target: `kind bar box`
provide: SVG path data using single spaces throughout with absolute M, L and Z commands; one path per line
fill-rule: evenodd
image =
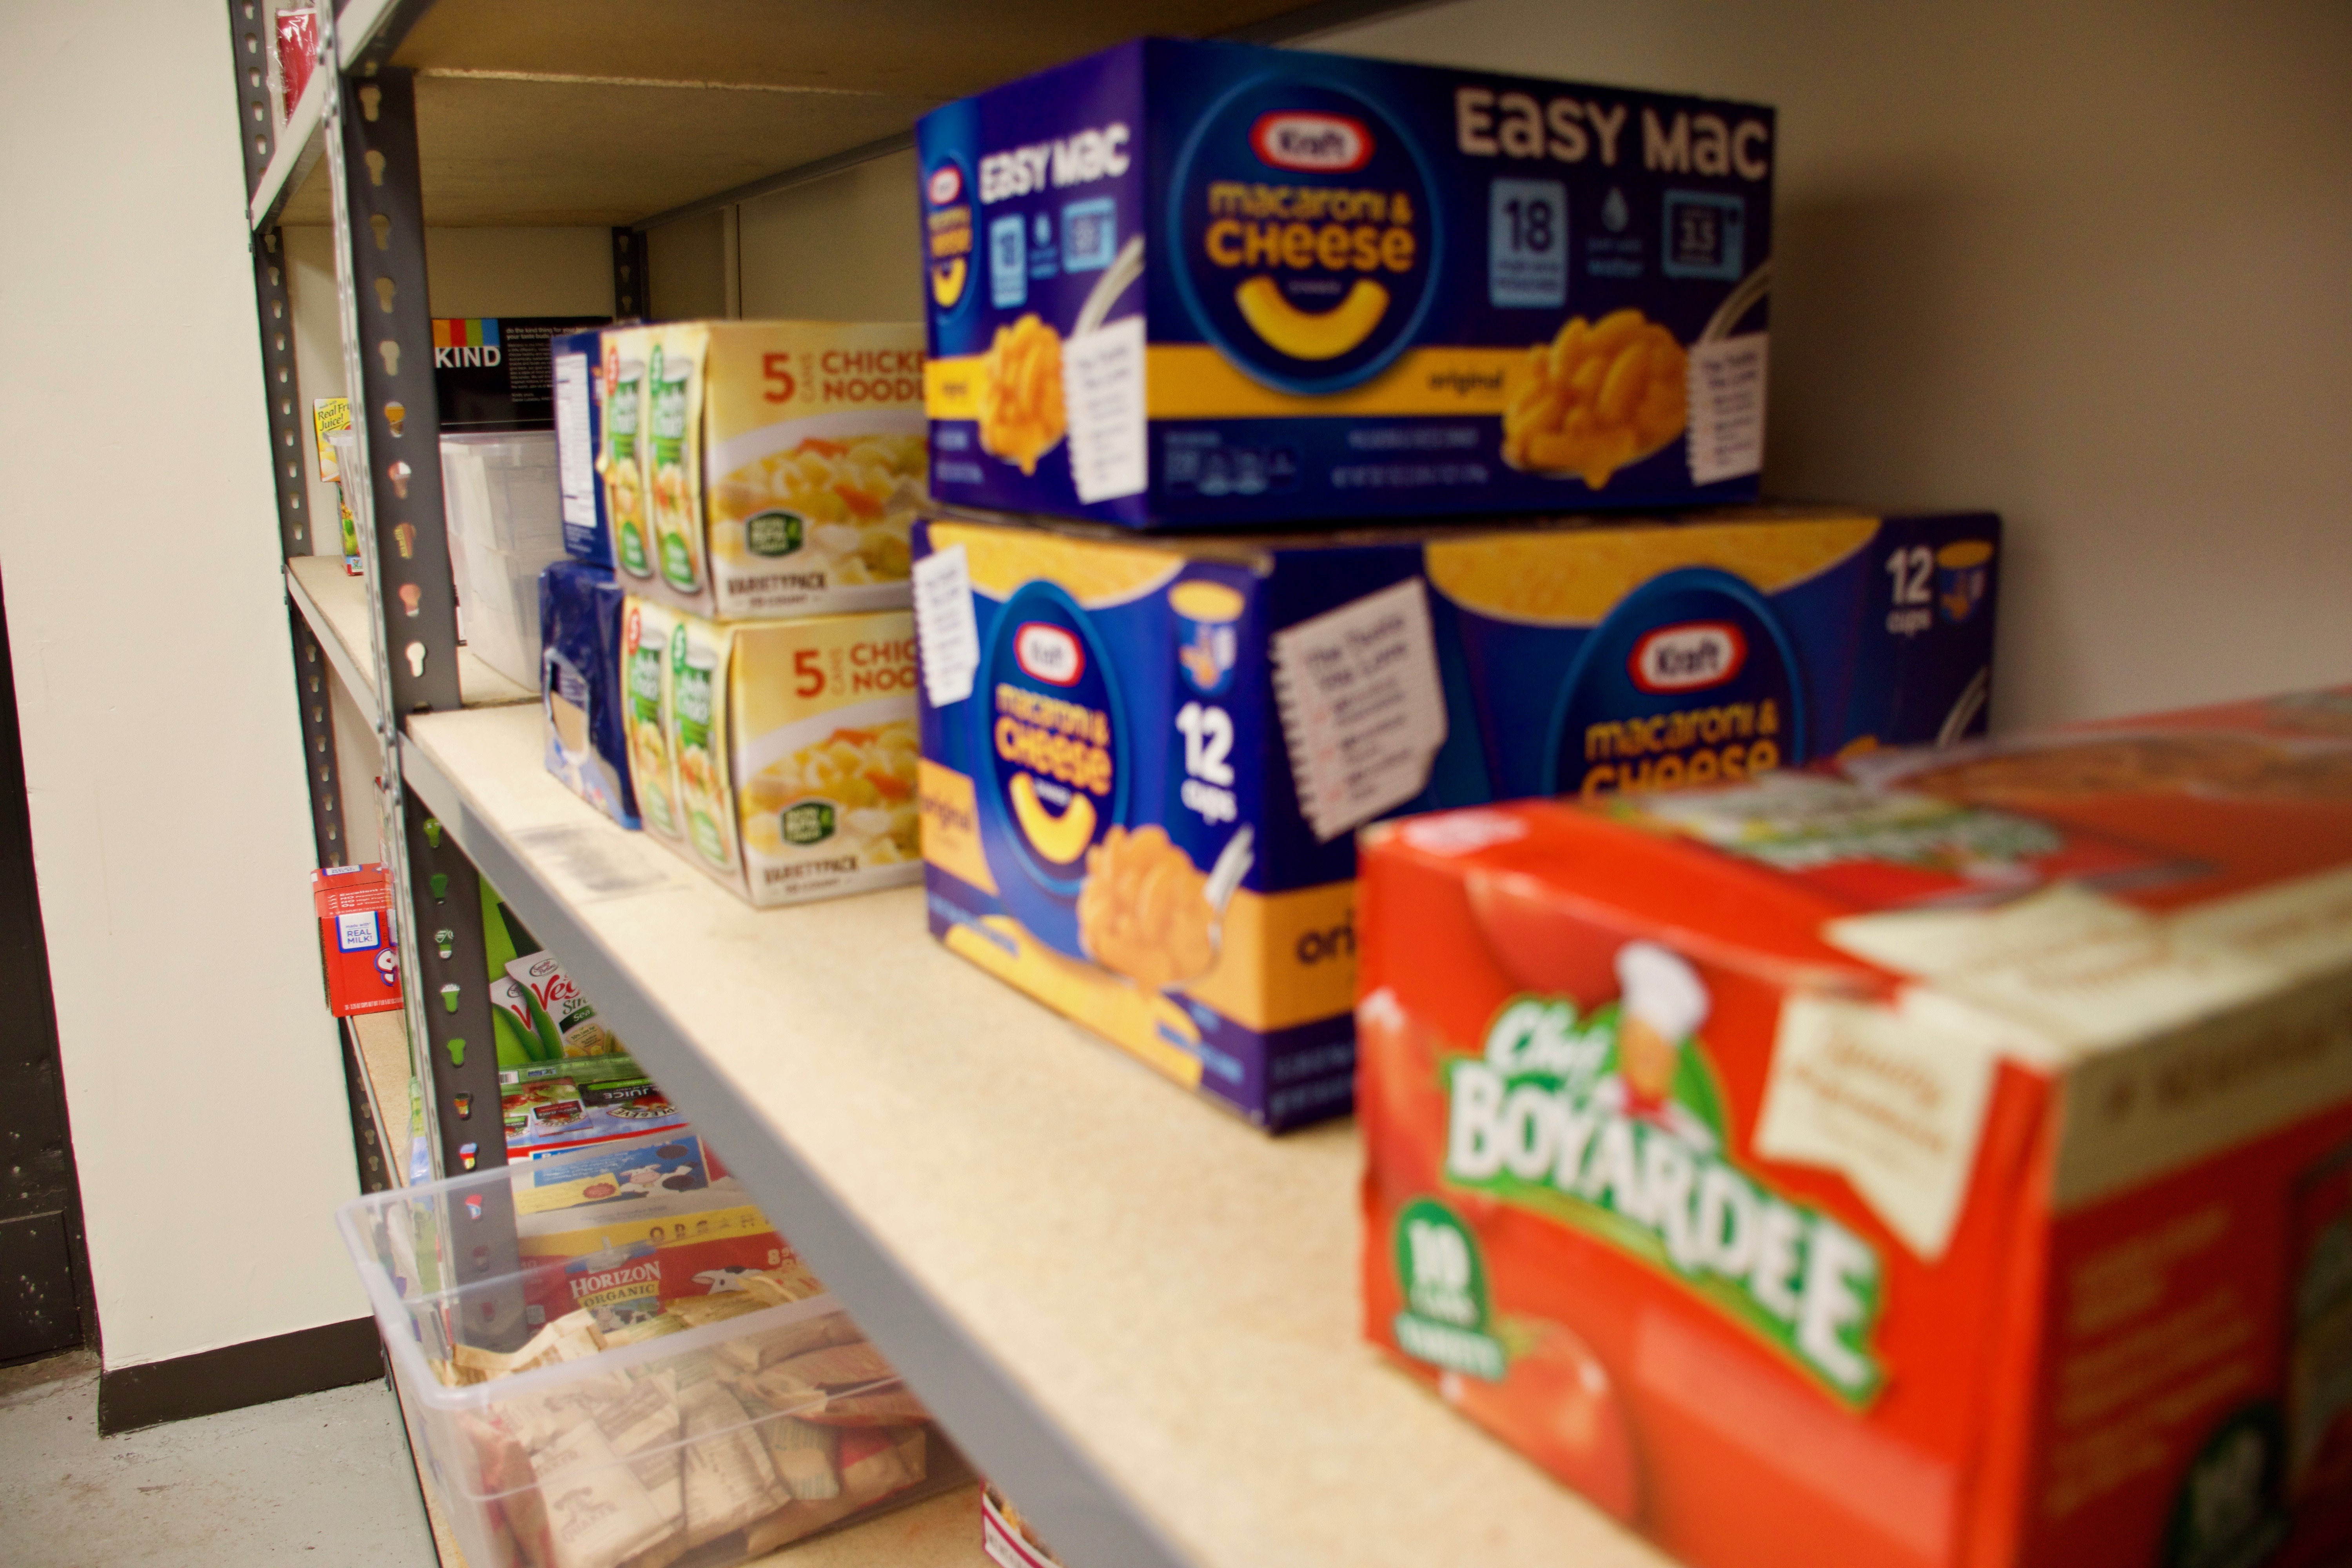
M 316 868 L 310 873 L 315 909 L 320 927 L 322 965 L 331 1014 L 345 1016 L 398 1009 L 402 1004 L 402 981 L 392 916 L 389 871 L 382 863 Z
M 564 550 L 573 559 L 609 568 L 614 563 L 604 489 L 596 466 L 603 433 L 604 391 L 601 332 L 590 331 L 555 337 L 550 346 Z
M 552 343 L 563 337 L 603 323 L 606 318 L 505 318 L 436 319 L 433 321 L 434 384 L 443 434 L 488 433 L 551 428 L 557 411 Z
M 918 880 L 916 658 L 911 616 L 899 611 L 779 621 L 720 623 L 681 615 L 671 618 L 661 704 L 677 837 L 667 839 L 685 858 L 759 908 Z
M 916 611 L 923 654 L 923 839 L 931 931 L 953 949 L 1247 1119 L 1274 1129 L 1346 1112 L 1353 1096 L 1354 828 L 1389 814 L 1546 790 L 1640 791 L 1761 772 L 1849 750 L 1980 729 L 1992 618 L 1989 595 L 1956 624 L 1923 619 L 1885 564 L 1961 536 L 1991 545 L 1991 519 L 1906 520 L 1791 511 L 1732 521 L 1572 527 L 1403 529 L 1319 536 L 1205 536 L 1147 542 L 1106 529 L 934 519 L 917 526 Z M 1605 780 L 1581 762 L 1590 732 L 1610 737 Z
M 926 460 L 921 408 L 921 333 L 915 324 L 700 321 L 614 331 L 602 335 L 607 377 L 604 466 L 616 564 L 634 589 L 707 617 L 730 618 L 904 608 L 910 519 L 924 497 Z
M 2352 688 L 1933 752 L 1876 754 L 1822 772 L 1597 805 L 1548 802 L 1433 814 L 1363 836 L 1360 1107 L 1369 1159 L 1362 1265 L 1366 1332 L 1463 1412 L 1696 1568 L 1812 1563 L 1847 1565 L 2337 1563 L 2352 1542 Z
M 623 826 L 634 829 L 640 824 L 629 765 L 628 711 L 621 652 L 625 593 L 610 570 L 576 561 L 562 561 L 548 566 L 541 575 L 541 692 L 547 770 Z
M 1774 113 L 1754 105 L 1234 45 L 1143 40 L 945 106 L 919 122 L 934 496 L 947 502 L 1077 516 L 1131 526 L 1192 526 L 1728 501 L 1755 495 L 1763 439 Z

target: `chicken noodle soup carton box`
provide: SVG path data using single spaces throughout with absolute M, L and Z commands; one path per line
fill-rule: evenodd
M 1775 130 L 1774 111 L 1757 105 L 1285 50 L 1152 39 L 1134 42 L 934 110 L 919 123 L 934 496 L 954 503 L 1078 516 L 1131 526 L 1191 526 L 1738 500 L 1755 495 L 1762 447 Z
M 2352 689 L 2155 716 L 1948 751 L 1886 753 L 1700 791 L 1436 813 L 1363 834 L 1360 1029 L 1366 1332 L 1451 1404 L 1697 1568 L 1832 1563 L 1848 1566 L 2339 1562 L 2352 1541 L 2348 1162 L 2352 1162 Z
M 920 331 L 915 324 L 697 321 L 603 333 L 608 384 L 604 416 L 607 508 L 624 579 L 678 608 L 719 618 L 903 608 L 907 601 L 908 529 L 925 491 Z
M 1964 624 L 1919 626 L 1883 562 L 1954 536 L 1992 540 L 1990 518 L 1925 520 L 1791 511 L 1690 522 L 1394 529 L 1318 536 L 1189 536 L 1148 542 L 1107 529 L 936 517 L 917 525 L 916 614 L 923 651 L 923 841 L 931 931 L 950 947 L 1229 1109 L 1272 1129 L 1346 1112 L 1353 1096 L 1354 828 L 1391 813 L 1551 789 L 1642 790 L 1758 773 L 1864 745 L 1929 741 L 1981 728 L 1990 600 Z M 1545 776 L 1553 756 L 1580 757 L 1597 727 L 1621 772 L 1597 783 L 1580 763 L 1562 783 Z
M 678 837 L 666 840 L 690 862 L 760 908 L 918 880 L 916 659 L 911 616 L 898 612 L 726 624 L 682 615 L 672 617 L 662 690 L 664 721 Z
M 664 842 L 677 842 L 684 832 L 676 797 L 677 784 L 669 736 L 669 654 L 672 637 L 683 618 L 666 606 L 632 594 L 625 595 L 621 626 L 619 696 L 624 706 L 630 783 L 638 801 L 641 827 Z

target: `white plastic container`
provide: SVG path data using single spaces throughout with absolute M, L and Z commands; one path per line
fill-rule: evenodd
M 546 1300 L 552 1259 L 518 1256 L 518 1210 L 544 1227 L 546 1191 L 561 1163 L 541 1160 L 377 1194 L 343 1205 L 338 1218 L 378 1319 L 415 1447 L 473 1568 L 618 1568 L 634 1562 L 690 1561 L 697 1568 L 725 1568 L 790 1542 L 970 1482 L 971 1473 L 830 1296 L 817 1295 L 607 1349 L 587 1322 L 662 1258 L 634 1247 L 577 1260 L 561 1280 L 583 1309 L 540 1326 L 529 1323 L 526 1298 Z M 624 1191 L 560 1211 L 564 1222 L 624 1230 L 639 1208 L 674 1227 L 700 1194 L 659 1190 L 637 1199 Z M 650 1171 L 686 1167 L 673 1134 L 602 1147 L 607 1156 L 627 1151 Z M 518 1343 L 568 1346 L 525 1371 L 500 1370 Z M 725 1178 L 709 1186 L 713 1227 L 743 1210 Z M 664 1293 L 678 1270 L 661 1267 Z M 720 1301 L 723 1284 L 699 1303 Z
M 537 688 L 541 663 L 541 628 L 537 578 L 545 566 L 564 555 L 555 437 L 551 431 L 445 436 L 441 441 L 445 506 L 461 639 L 487 665 L 521 686 Z

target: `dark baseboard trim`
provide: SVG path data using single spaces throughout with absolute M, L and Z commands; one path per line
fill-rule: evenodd
M 163 1361 L 101 1371 L 99 1394 L 99 1429 L 102 1435 L 115 1435 L 162 1423 L 196 1417 L 383 1378 L 384 1364 L 376 1323 L 368 1316 Z

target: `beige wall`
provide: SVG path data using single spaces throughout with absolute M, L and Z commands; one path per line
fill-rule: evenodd
M 915 158 L 911 151 L 865 163 L 829 179 L 803 185 L 742 205 L 740 226 L 743 313 L 748 316 L 912 321 L 921 318 L 921 267 L 915 191 Z
M 1780 493 L 1908 506 L 1999 508 L 2010 522 L 1994 718 L 2004 728 L 2352 679 L 2352 7 L 2325 0 L 2244 8 L 2152 0 L 1888 4 L 1875 0 L 1468 0 L 1328 35 L 1316 47 L 1749 98 L 1780 110 L 1768 485 Z
M 356 1169 L 335 1027 L 323 1005 L 308 875 L 314 862 L 279 559 L 225 6 L 94 0 L 71 6 L 10 6 L 0 16 L 0 184 L 10 217 L 0 235 L 0 411 L 22 459 L 0 467 L 0 546 L 42 909 L 105 1360 L 117 1368 L 364 1315 L 368 1309 L 331 1223 L 332 1205 L 356 1193 Z
M 1312 47 L 1758 99 L 1780 109 L 1769 486 L 1777 494 L 1900 507 L 1995 507 L 2010 521 L 1995 721 L 2006 728 L 2352 679 L 2352 8 L 2328 0 L 2239 9 L 2162 0 L 1888 4 L 1868 0 L 1464 0 L 1323 35 Z M 909 154 L 746 205 L 741 221 L 742 308 L 747 314 L 911 315 L 919 304 Z M 655 235 L 655 301 L 716 309 L 723 298 L 718 221 Z

